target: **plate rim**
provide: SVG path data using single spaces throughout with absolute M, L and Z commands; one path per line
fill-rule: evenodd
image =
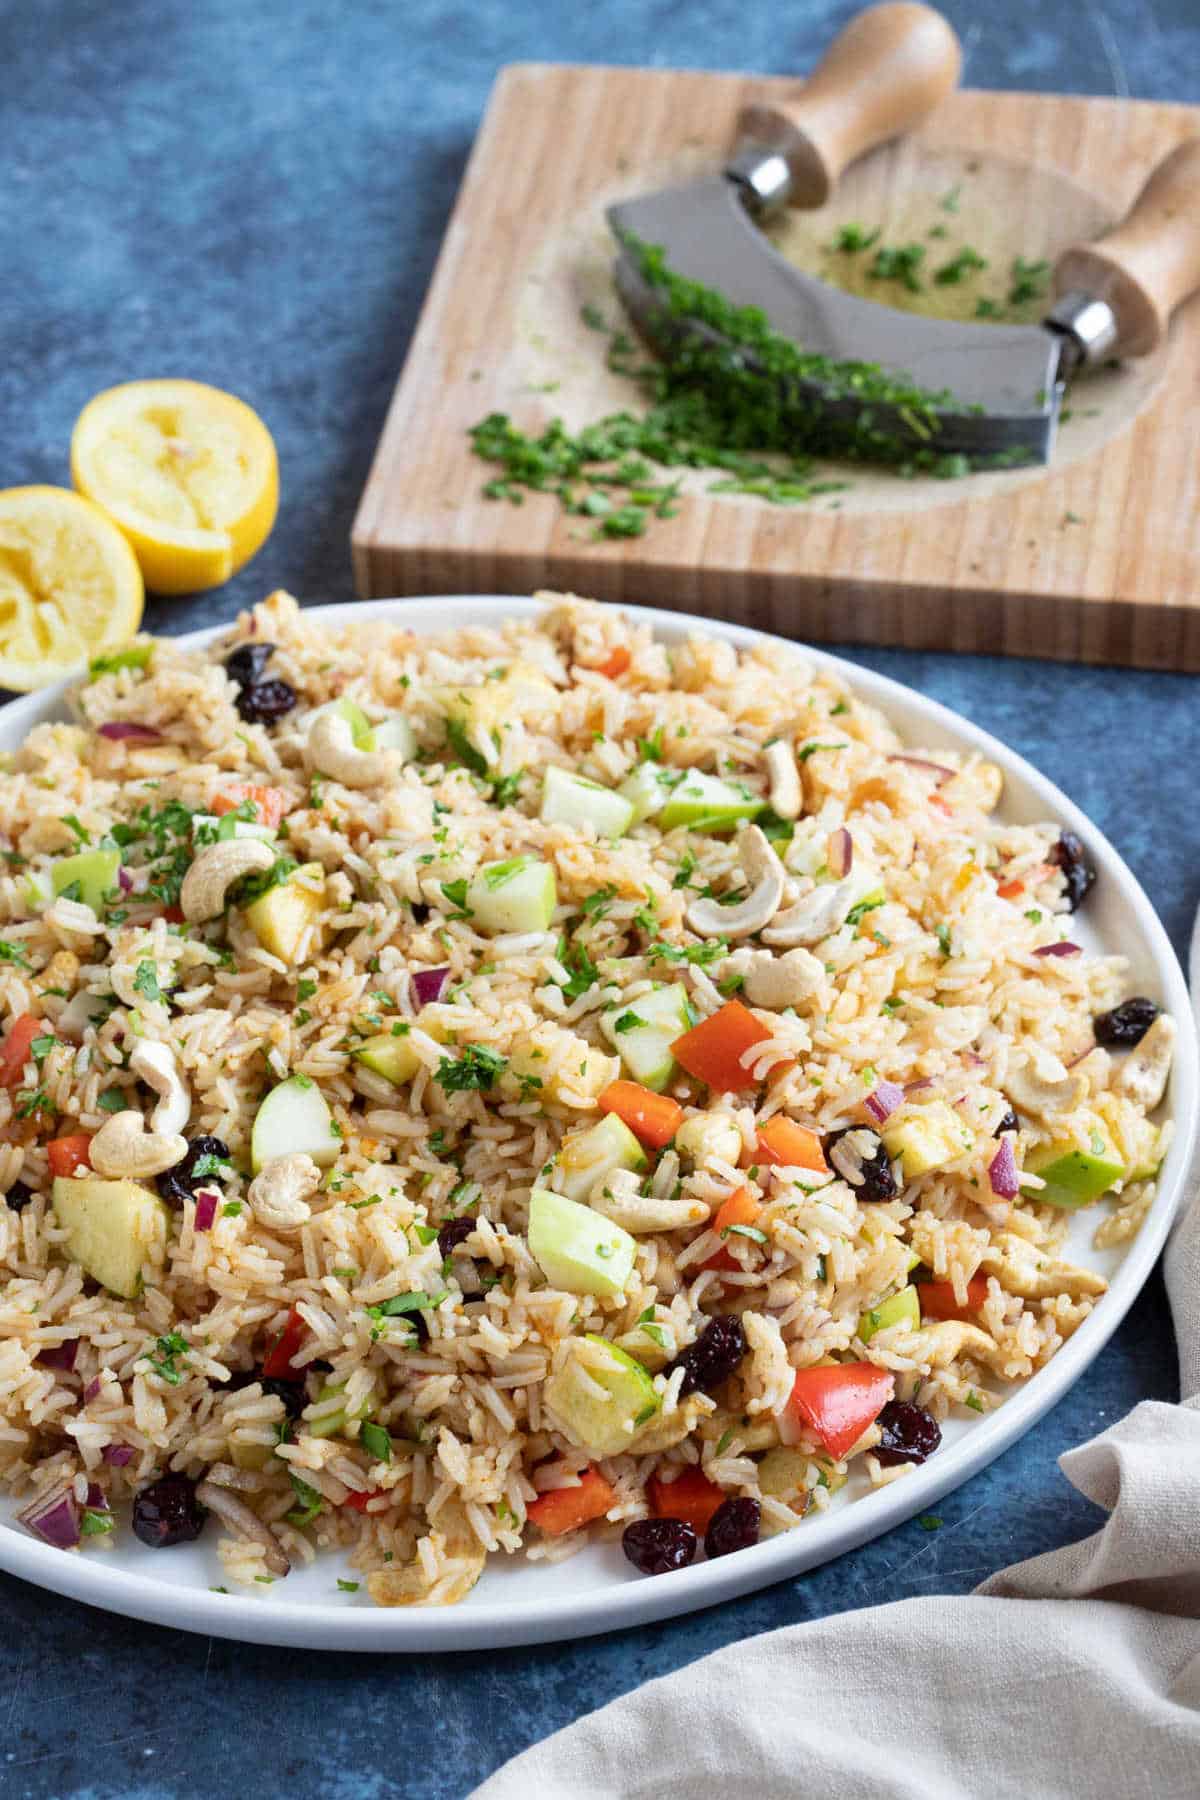
M 894 679 L 831 652 L 769 632 L 691 613 L 617 602 L 614 609 L 658 632 L 712 634 L 741 648 L 772 643 L 831 671 L 875 705 L 915 709 L 952 738 L 964 738 L 1026 785 L 1054 818 L 1083 835 L 1138 922 L 1166 1003 L 1181 1025 L 1172 1080 L 1173 1136 L 1154 1203 L 1098 1306 L 1050 1362 L 938 1459 L 798 1531 L 781 1534 L 737 1555 L 648 1580 L 624 1579 L 582 1594 L 441 1608 L 391 1609 L 301 1602 L 273 1607 L 265 1598 L 218 1593 L 106 1566 L 101 1558 L 65 1555 L 0 1518 L 0 1569 L 35 1585 L 126 1617 L 253 1644 L 390 1653 L 470 1650 L 550 1642 L 645 1624 L 714 1605 L 802 1573 L 893 1529 L 975 1475 L 1015 1443 L 1066 1393 L 1103 1348 L 1139 1294 L 1166 1241 L 1183 1188 L 1196 1132 L 1200 1069 L 1187 985 L 1177 957 L 1154 907 L 1117 849 L 1071 799 L 1021 755 L 961 714 Z M 304 606 L 305 617 L 345 625 L 391 615 L 428 633 L 448 629 L 446 607 L 471 608 L 478 627 L 542 613 L 547 602 L 524 595 L 447 594 Z M 66 680 L 0 707 L 0 740 L 25 731 L 61 702 L 72 681 Z M 188 647 L 202 647 L 228 631 L 235 619 L 183 633 L 156 632 Z

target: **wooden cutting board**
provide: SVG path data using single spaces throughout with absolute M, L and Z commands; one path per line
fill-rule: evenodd
M 582 321 L 586 303 L 619 325 L 604 208 L 609 201 L 717 165 L 748 94 L 795 84 L 734 75 L 519 64 L 499 75 L 352 531 L 355 577 L 362 596 L 448 592 L 528 592 L 540 586 L 699 611 L 797 637 L 1200 670 L 1200 302 L 1183 309 L 1160 356 L 1076 383 L 1052 466 L 941 481 L 841 468 L 847 487 L 795 508 L 709 492 L 712 473 L 689 473 L 679 513 L 633 541 L 595 541 L 588 521 L 565 515 L 554 498 L 530 494 L 519 508 L 480 495 L 493 470 L 473 456 L 467 430 L 488 412 L 501 411 L 532 433 L 559 415 L 573 428 L 638 400 L 628 381 L 604 368 L 605 340 Z M 882 226 L 882 243 L 925 242 L 930 270 L 968 241 L 990 265 L 960 288 L 928 284 L 942 302 L 972 310 L 978 293 L 1003 294 L 1012 257 L 1051 258 L 1070 240 L 1102 229 L 1127 208 L 1153 162 L 1200 127 L 1200 108 L 1129 101 L 970 91 L 953 95 L 919 134 L 855 164 L 825 209 L 789 215 L 780 248 L 804 267 L 862 281 L 867 261 L 830 250 L 839 223 Z M 905 292 L 890 282 L 880 296 L 895 304 Z

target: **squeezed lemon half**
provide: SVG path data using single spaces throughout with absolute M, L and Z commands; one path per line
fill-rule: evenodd
M 71 466 L 75 487 L 107 512 L 131 544 L 148 588 L 160 594 L 176 594 L 204 590 L 226 581 L 256 553 L 272 529 L 278 505 L 278 463 L 274 440 L 259 416 L 232 393 L 189 380 L 148 380 L 122 384 L 99 393 L 83 410 L 72 433 Z
M 27 692 L 82 671 L 90 658 L 121 646 L 136 633 L 143 613 L 144 589 L 139 565 L 124 535 L 96 505 L 65 488 L 29 486 L 0 491 L 0 686 Z

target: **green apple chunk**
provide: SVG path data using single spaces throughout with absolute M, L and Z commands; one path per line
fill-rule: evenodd
M 935 1100 L 897 1121 L 884 1127 L 881 1135 L 889 1156 L 902 1158 L 904 1180 L 908 1182 L 954 1161 L 970 1148 L 973 1140 L 960 1118 L 945 1101 Z
M 755 796 L 749 788 L 692 769 L 672 789 L 660 815 L 661 828 L 667 832 L 680 825 L 697 832 L 730 830 L 742 821 L 755 818 L 766 806 L 765 799 Z
M 1033 1151 L 1025 1159 L 1025 1171 L 1040 1176 L 1045 1186 L 1023 1189 L 1034 1202 L 1075 1210 L 1092 1204 L 1124 1177 L 1126 1172 L 1114 1149 L 1101 1133 L 1095 1132 L 1091 1149 L 1084 1150 L 1071 1143 L 1051 1143 Z
M 631 1078 L 653 1091 L 662 1091 L 671 1079 L 676 1067 L 671 1047 L 691 1026 L 686 990 L 681 983 L 654 988 L 631 1001 L 610 1008 L 600 1017 L 601 1032 L 618 1052 Z
M 547 1406 L 568 1437 L 596 1458 L 620 1455 L 633 1445 L 637 1431 L 660 1411 L 661 1402 L 648 1371 L 641 1363 L 605 1338 L 589 1334 L 577 1345 L 573 1344 L 560 1369 L 546 1381 L 544 1396 Z
M 659 764 L 648 762 L 639 765 L 620 785 L 619 792 L 633 807 L 632 823 L 636 824 L 661 812 L 677 780 L 676 776 L 665 771 Z
M 920 1308 L 918 1290 L 913 1285 L 908 1285 L 863 1313 L 860 1318 L 857 1335 L 863 1344 L 868 1343 L 875 1334 L 899 1324 L 904 1324 L 915 1330 L 920 1327 Z
M 554 867 L 530 854 L 483 866 L 467 888 L 466 907 L 478 929 L 495 934 L 543 931 L 549 926 L 557 900 Z
M 390 714 L 380 722 L 369 727 L 361 740 L 356 736 L 356 746 L 368 750 L 393 750 L 398 751 L 403 762 L 409 762 L 415 757 L 418 747 L 415 734 L 407 719 L 399 714 Z
M 618 838 L 629 829 L 634 817 L 634 804 L 623 795 L 588 779 L 551 766 L 545 773 L 540 816 L 543 823 L 559 823 L 581 828 L 590 825 L 599 837 Z
M 353 1052 L 354 1059 L 395 1086 L 399 1086 L 412 1079 L 420 1067 L 420 1060 L 412 1048 L 407 1031 L 396 1036 L 384 1031 L 367 1038 Z
M 591 1127 L 567 1136 L 562 1143 L 555 1162 L 556 1178 L 563 1193 L 573 1201 L 582 1202 L 598 1181 L 619 1169 L 640 1172 L 648 1168 L 648 1158 L 637 1138 L 615 1114 L 609 1114 Z
M 245 908 L 245 916 L 263 948 L 290 965 L 295 960 L 311 926 L 316 923 L 325 908 L 324 871 L 319 863 L 305 865 L 289 879 L 270 888 Z M 320 876 L 317 886 L 309 886 L 308 881 Z M 307 879 L 302 883 L 296 878 L 302 875 Z
M 275 1158 L 295 1153 L 305 1153 L 321 1166 L 330 1166 L 337 1158 L 340 1142 L 328 1104 L 312 1079 L 304 1074 L 295 1074 L 272 1089 L 260 1104 L 253 1124 L 251 1138 L 251 1157 L 254 1174 Z
M 630 1234 L 590 1208 L 549 1190 L 534 1188 L 530 1200 L 527 1238 L 530 1251 L 550 1285 L 576 1294 L 615 1299 L 624 1293 L 634 1264 L 636 1242 Z
M 121 860 L 119 850 L 84 850 L 56 861 L 51 870 L 52 893 L 57 897 L 77 887 L 79 899 L 99 915 L 107 898 L 118 886 L 118 871 Z
M 142 1267 L 148 1260 L 161 1262 L 168 1235 L 168 1208 L 156 1194 L 134 1181 L 82 1177 L 56 1178 L 52 1186 L 52 1206 L 59 1224 L 67 1233 L 63 1247 L 67 1256 L 110 1291 L 126 1299 L 135 1299 L 142 1289 Z

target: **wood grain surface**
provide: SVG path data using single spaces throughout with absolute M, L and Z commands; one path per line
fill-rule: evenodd
M 533 432 L 560 415 L 573 427 L 636 400 L 627 381 L 604 368 L 604 341 L 580 321 L 585 300 L 619 323 L 603 209 L 609 201 L 718 164 L 742 106 L 757 95 L 785 97 L 797 84 L 742 76 L 570 66 L 512 65 L 498 77 L 353 528 L 355 579 L 361 595 L 528 591 L 543 586 L 694 610 L 806 639 L 903 645 L 1200 671 L 1200 303 L 1183 308 L 1158 356 L 1076 383 L 1052 466 L 943 482 L 833 467 L 847 487 L 798 508 L 707 492 L 712 474 L 688 475 L 678 516 L 629 541 L 595 541 L 586 520 L 565 515 L 554 498 L 532 495 L 519 507 L 481 497 L 490 470 L 472 454 L 467 429 L 493 409 Z M 854 164 L 825 208 L 788 216 L 778 246 L 798 263 L 867 292 L 862 261 L 843 268 L 829 248 L 839 222 L 881 225 L 884 243 L 923 238 L 930 259 L 967 241 L 986 256 L 990 270 L 938 298 L 972 308 L 976 292 L 1001 293 L 1011 256 L 1044 257 L 1112 223 L 1130 203 L 1154 161 L 1200 127 L 1200 108 L 1132 101 L 966 91 L 953 95 L 917 135 Z M 921 305 L 891 284 L 878 297 Z

